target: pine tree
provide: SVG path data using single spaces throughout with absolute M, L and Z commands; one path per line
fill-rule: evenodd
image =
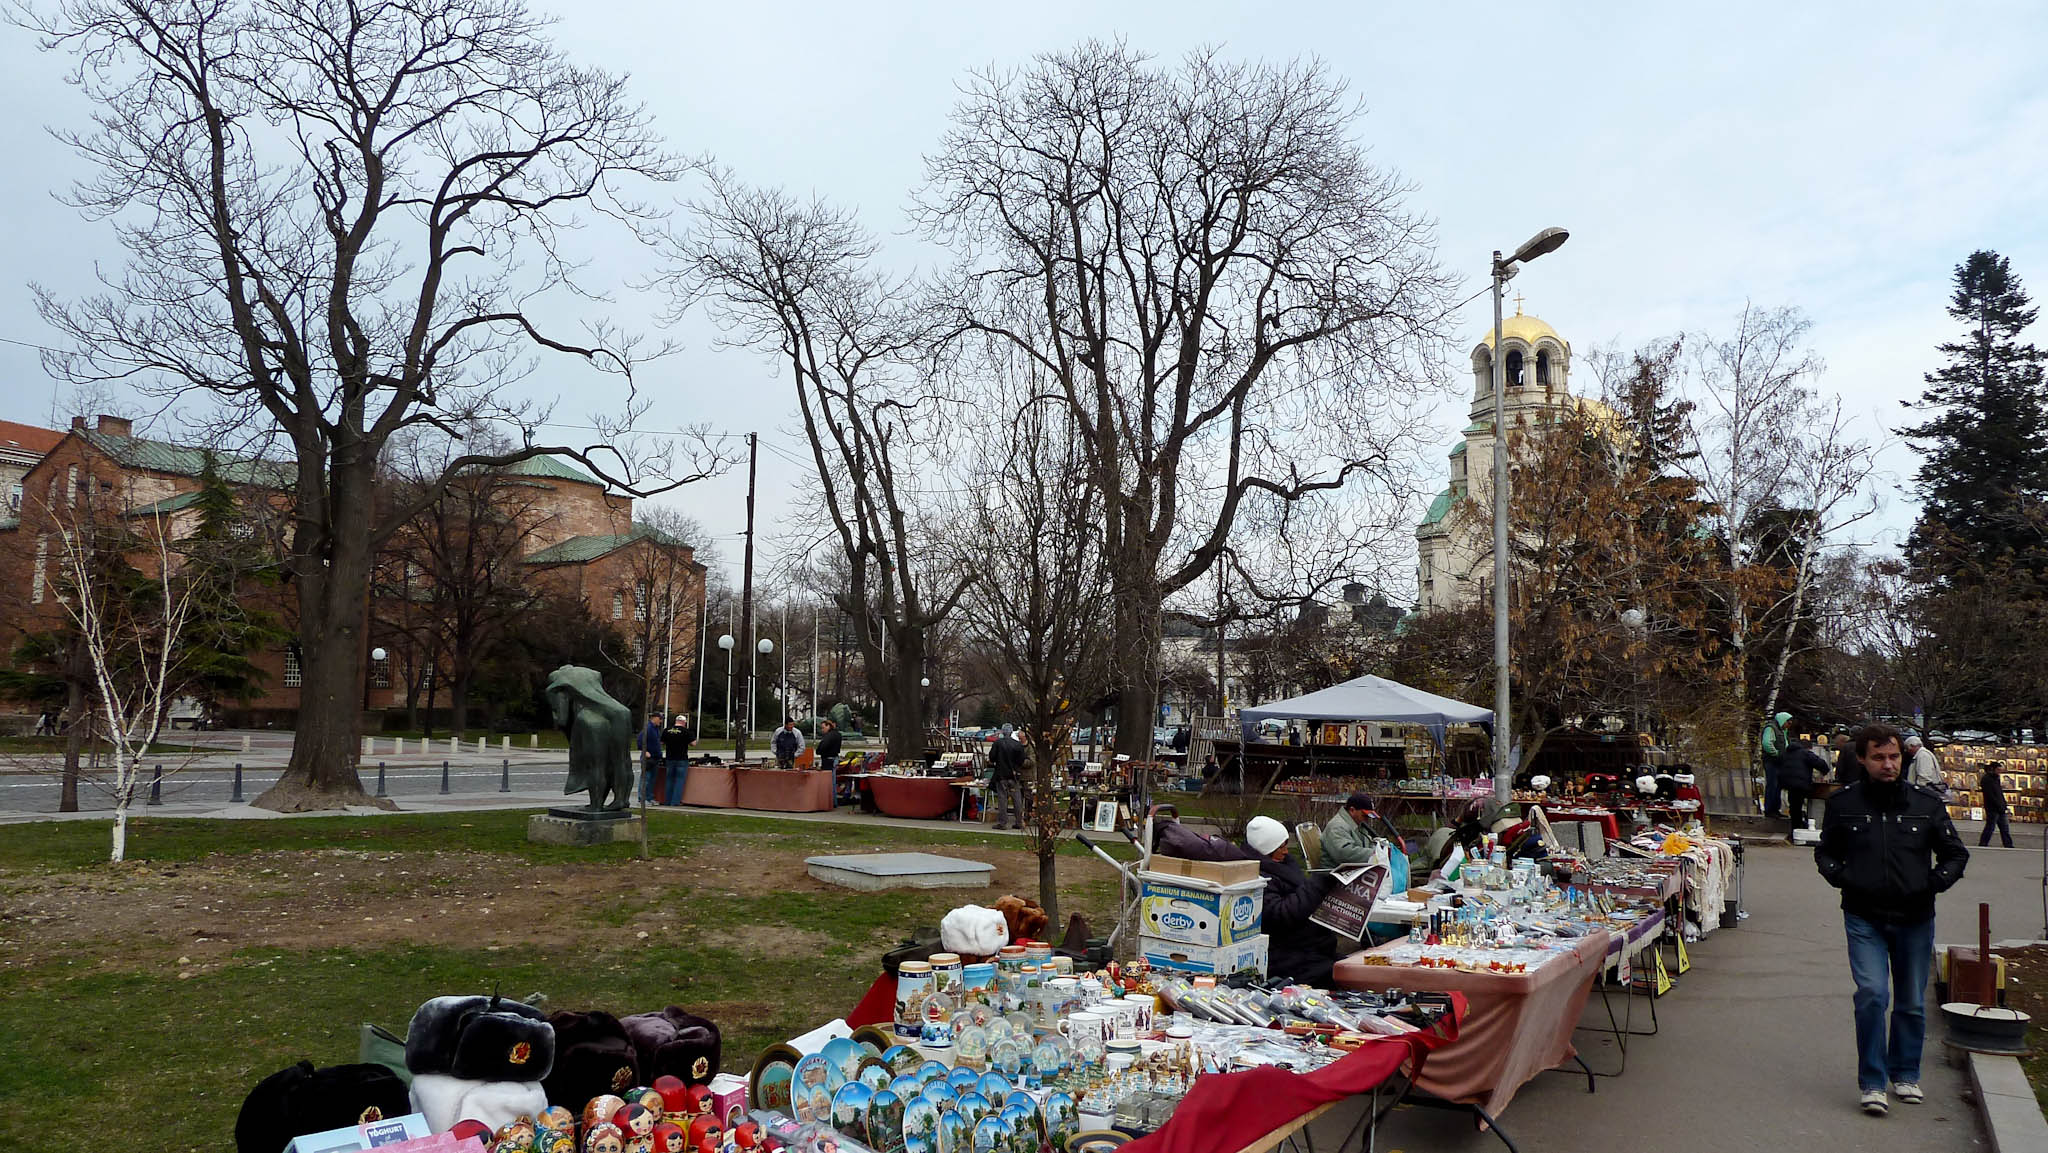
M 235 491 L 219 474 L 209 454 L 199 477 L 200 485 L 193 506 L 198 518 L 193 531 L 174 546 L 184 559 L 180 576 L 192 601 L 180 657 L 189 677 L 183 691 L 201 702 L 211 714 L 227 703 L 247 701 L 259 693 L 266 675 L 250 658 L 253 653 L 289 639 L 277 613 L 266 607 L 270 598 L 262 592 L 278 583 L 277 566 L 265 555 L 262 545 L 247 531 L 246 510 L 240 508 Z
M 1966 327 L 1962 338 L 1938 346 L 1948 363 L 1925 377 L 1928 386 L 1917 409 L 1934 414 L 1922 423 L 1899 431 L 1926 454 L 1914 481 L 1924 509 L 1912 536 L 1916 580 L 1962 583 L 2004 564 L 2038 575 L 2048 573 L 2048 522 L 2041 513 L 2048 507 L 2048 391 L 2044 391 L 2043 352 L 2020 337 L 2038 314 L 2004 256 L 1980 249 L 1957 269 L 1949 314 Z

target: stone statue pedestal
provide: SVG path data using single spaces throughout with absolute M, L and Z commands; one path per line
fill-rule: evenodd
M 529 818 L 528 840 L 537 843 L 564 845 L 593 845 L 624 841 L 637 842 L 641 835 L 642 820 L 627 810 L 595 811 L 582 808 L 550 808 L 546 814 L 535 814 Z

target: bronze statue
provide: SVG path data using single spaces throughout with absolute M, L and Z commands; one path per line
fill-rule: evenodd
M 634 730 L 632 714 L 603 689 L 599 673 L 589 668 L 565 664 L 552 672 L 545 693 L 551 707 L 555 724 L 569 736 L 569 771 L 564 793 L 589 790 L 589 811 L 624 811 L 630 807 L 633 781 L 632 753 Z

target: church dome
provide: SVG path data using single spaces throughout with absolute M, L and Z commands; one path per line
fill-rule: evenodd
M 1569 346 L 1553 327 L 1539 318 L 1523 314 L 1518 310 L 1515 315 L 1503 319 L 1502 336 L 1507 339 L 1519 339 L 1533 348 L 1541 338 L 1547 337 L 1568 351 Z M 1493 326 L 1487 325 L 1479 347 L 1491 347 L 1494 337 Z

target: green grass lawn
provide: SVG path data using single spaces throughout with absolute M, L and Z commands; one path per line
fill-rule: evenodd
M 711 1015 L 724 1028 L 724 1067 L 743 1072 L 761 1048 L 849 1011 L 876 974 L 881 951 L 959 903 L 991 901 L 1006 890 L 1036 896 L 1022 842 L 950 827 L 909 829 L 669 812 L 651 813 L 649 862 L 631 844 L 574 850 L 525 842 L 525 811 L 263 821 L 136 820 L 129 866 L 104 866 L 105 822 L 54 822 L 7 827 L 0 841 L 0 1150 L 57 1148 L 57 1135 L 97 1132 L 118 1115 L 123 1150 L 224 1150 L 244 1094 L 260 1078 L 302 1057 L 321 1065 L 355 1060 L 359 1025 L 369 1021 L 401 1033 L 420 1002 L 447 993 L 545 994 L 551 1007 L 637 1012 L 676 1003 Z M 827 889 L 800 876 L 800 853 L 951 847 L 1010 870 L 1006 889 L 856 893 Z M 283 898 L 289 919 L 295 881 L 335 868 L 335 861 L 381 870 L 348 892 L 364 905 L 324 913 L 336 932 L 292 947 L 237 943 L 245 925 L 276 912 L 256 906 Z M 454 854 L 483 871 L 577 893 L 554 903 L 536 887 L 518 920 L 452 932 L 435 924 L 446 887 L 468 883 L 434 872 Z M 1104 925 L 1115 904 L 1115 873 L 1069 844 L 1061 855 L 1063 912 L 1082 911 Z M 149 918 L 169 931 L 107 937 L 107 925 Z M 170 916 L 160 904 L 190 899 L 195 911 Z M 230 938 L 193 944 L 205 932 Z
M 68 738 L 61 736 L 0 735 L 0 754 L 64 754 Z M 210 750 L 185 744 L 160 742 L 150 746 L 150 755 L 179 755 Z M 111 747 L 105 741 L 87 742 L 84 754 L 89 757 L 96 753 L 103 757 L 111 754 Z

